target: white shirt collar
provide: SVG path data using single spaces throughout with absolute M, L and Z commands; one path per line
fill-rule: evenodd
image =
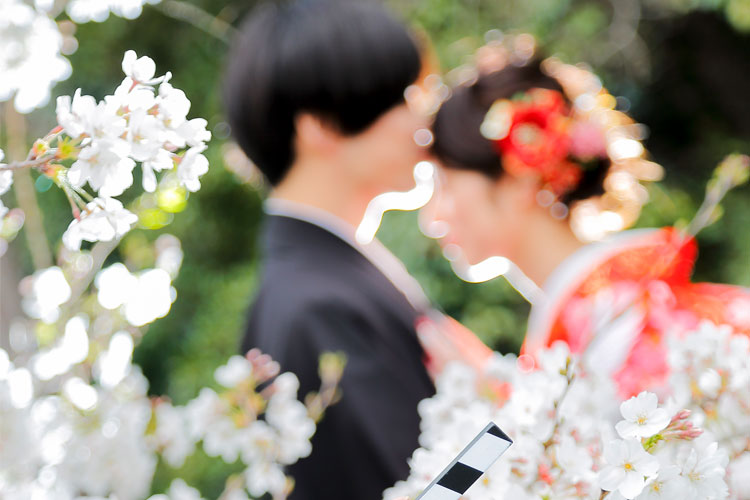
M 322 209 L 308 205 L 280 198 L 268 198 L 264 203 L 264 212 L 269 215 L 282 216 L 292 218 L 306 222 L 321 228 L 331 233 L 355 248 L 358 246 L 355 239 L 355 229 L 349 224 L 342 219 Z

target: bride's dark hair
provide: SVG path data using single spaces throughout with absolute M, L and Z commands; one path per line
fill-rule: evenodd
M 499 99 L 511 99 L 515 94 L 535 88 L 540 88 L 558 91 L 564 96 L 564 91 L 558 81 L 544 73 L 541 67 L 541 60 L 535 59 L 522 66 L 507 66 L 501 70 L 479 76 L 474 83 L 454 88 L 452 94 L 442 105 L 436 116 L 433 126 L 434 143 L 431 150 L 446 167 L 451 168 L 477 171 L 497 180 L 503 173 L 500 154 L 496 147 L 480 133 L 480 126 L 493 103 Z M 583 175 L 577 186 L 560 200 L 566 204 L 603 193 L 603 181 L 610 164 L 609 160 L 605 159 L 588 166 L 583 171 Z

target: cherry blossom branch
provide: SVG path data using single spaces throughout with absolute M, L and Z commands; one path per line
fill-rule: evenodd
M 116 238 L 110 241 L 101 241 L 96 243 L 92 248 L 90 253 L 93 260 L 92 264 L 88 272 L 80 278 L 71 283 L 71 298 L 68 303 L 72 305 L 88 288 L 96 275 L 102 267 L 107 258 L 119 244 L 121 238 Z
M 566 365 L 564 374 L 567 383 L 559 399 L 557 399 L 553 405 L 553 409 L 555 416 L 555 423 L 549 438 L 543 445 L 546 450 L 549 447 L 554 444 L 554 440 L 558 430 L 562 422 L 561 419 L 557 418 L 559 409 L 569 392 L 573 382 L 575 380 L 575 376 L 572 359 L 569 356 L 566 361 Z
M 217 500 L 230 500 L 232 497 L 232 493 L 236 491 L 242 491 L 244 488 L 244 481 L 241 475 L 234 474 L 228 477 L 226 481 L 224 489 L 220 495 Z
M 185 22 L 214 37 L 227 44 L 229 43 L 236 30 L 231 24 L 209 13 L 196 5 L 178 0 L 164 0 L 160 3 L 152 6 L 161 12 L 165 15 L 174 19 Z
M 609 50 L 605 50 L 603 54 L 599 56 L 599 61 L 602 62 L 606 61 L 619 52 L 623 51 L 635 40 L 641 19 L 641 6 L 638 0 L 610 0 L 613 13 L 612 21 L 607 30 L 610 36 L 610 46 Z
M 49 162 L 52 158 L 44 157 L 35 159 L 22 161 L 12 162 L 8 164 L 0 165 L 0 171 L 13 170 L 32 169 L 40 167 L 44 165 Z
M 326 409 L 337 401 L 340 394 L 338 387 L 346 362 L 344 354 L 340 353 L 325 353 L 320 356 L 319 365 L 319 372 L 321 380 L 321 386 L 317 394 L 308 394 L 305 399 L 305 405 L 307 406 L 309 416 L 317 423 L 322 417 Z
M 24 232 L 34 268 L 41 269 L 51 266 L 53 261 L 52 255 L 42 221 L 42 214 L 37 201 L 35 189 L 27 170 L 22 170 L 15 175 L 14 189 L 18 205 L 25 214 Z M 7 140 L 9 156 L 18 158 L 24 154 L 27 128 L 25 117 L 16 111 L 13 105 L 5 105 L 5 122 L 7 129 Z
M 121 238 L 116 238 L 110 241 L 98 241 L 92 248 L 90 254 L 92 261 L 90 268 L 85 274 L 70 282 L 71 292 L 69 300 L 61 306 L 60 318 L 57 323 L 64 325 L 68 320 L 74 316 L 79 309 L 76 306 L 83 295 L 88 289 L 97 274 L 102 268 L 108 256 L 114 251 L 121 241 Z
M 747 182 L 750 174 L 750 156 L 738 154 L 731 154 L 724 158 L 715 171 L 713 177 L 708 185 L 704 200 L 695 216 L 687 228 L 687 234 L 693 236 L 709 225 L 716 221 L 721 214 L 719 204 L 730 190 Z

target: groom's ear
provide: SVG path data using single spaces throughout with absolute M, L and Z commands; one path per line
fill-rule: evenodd
M 340 141 L 340 133 L 329 123 L 317 116 L 310 113 L 299 113 L 295 119 L 295 140 L 296 152 L 298 156 L 308 153 L 325 154 L 334 152 L 337 148 Z

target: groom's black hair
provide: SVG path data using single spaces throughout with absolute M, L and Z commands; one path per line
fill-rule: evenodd
M 273 186 L 281 181 L 294 160 L 294 119 L 301 112 L 312 112 L 346 135 L 352 135 L 363 131 L 385 112 L 404 100 L 404 91 L 418 76 L 421 66 L 419 51 L 414 40 L 405 27 L 395 19 L 376 1 L 350 0 L 295 0 L 282 3 L 267 2 L 256 7 L 242 26 L 229 56 L 224 89 L 225 106 L 234 137 L 245 152 L 257 165 Z

